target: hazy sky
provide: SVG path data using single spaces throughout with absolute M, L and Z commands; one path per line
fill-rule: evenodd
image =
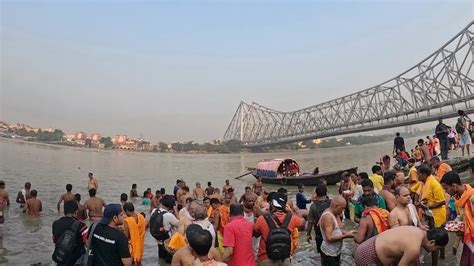
M 108 136 L 119 133 L 145 137 L 153 141 L 193 140 L 203 142 L 222 137 L 240 101 L 254 101 L 277 110 L 291 111 L 332 99 L 381 83 L 404 71 L 435 51 L 468 24 L 474 17 L 474 5 L 472 0 L 443 2 L 431 1 L 401 1 L 397 2 L 377 1 L 191 1 L 6 1 L 2 0 L 1 4 L 1 58 L 0 119 L 12 122 L 22 122 L 41 127 L 55 127 L 70 131 L 96 131 Z

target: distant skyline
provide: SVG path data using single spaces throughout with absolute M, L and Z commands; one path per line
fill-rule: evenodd
M 78 131 L 97 132 L 106 135 L 124 134 L 143 137 L 152 141 L 194 141 L 205 142 L 222 137 L 240 101 L 254 101 L 276 110 L 291 111 L 323 102 L 379 84 L 403 72 L 428 56 L 461 30 L 473 19 L 474 5 L 472 1 L 454 1 L 444 2 L 422 1 L 377 2 L 373 1 L 280 1 L 276 2 L 224 1 L 145 2 L 118 1 L 1 1 L 0 6 L 1 11 L 0 74 L 0 120 L 25 123 L 37 127 L 55 127 L 70 132 Z

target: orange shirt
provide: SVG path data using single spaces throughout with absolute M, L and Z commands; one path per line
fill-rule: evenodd
M 443 176 L 448 172 L 452 171 L 452 168 L 446 163 L 441 163 L 439 167 L 436 170 L 436 174 L 435 174 L 438 181 L 440 181 Z
M 213 218 L 213 209 L 211 205 L 207 210 L 208 218 L 211 219 Z
M 474 246 L 474 189 L 470 185 L 464 184 L 465 190 L 461 197 L 456 196 L 455 200 L 457 209 L 461 210 L 459 214 L 463 216 L 463 221 L 465 226 L 464 231 L 464 243 L 470 247 Z
M 226 205 L 222 205 L 216 209 L 213 210 L 213 215 L 212 217 L 216 217 L 214 216 L 214 212 L 217 212 L 219 216 L 219 224 L 217 229 L 216 227 L 216 230 L 221 232 L 222 234 L 224 231 L 224 227 L 229 223 L 230 219 L 230 211 L 229 207 L 225 206 Z
M 261 234 L 260 243 L 259 242 L 258 260 L 259 262 L 263 261 L 268 260 L 266 249 L 266 240 L 270 232 L 270 229 L 263 215 L 261 215 L 257 220 L 254 227 L 254 231 Z M 288 226 L 288 229 L 292 235 L 294 231 L 299 225 L 303 223 L 303 218 L 300 217 L 293 214 L 291 218 L 290 222 Z M 283 222 L 286 216 L 286 213 L 280 212 L 276 212 L 274 213 L 281 222 Z M 292 242 L 294 241 L 292 238 Z M 293 242 L 292 245 L 293 247 Z
M 223 232 L 224 231 L 224 227 L 229 223 L 230 219 L 230 208 L 225 205 L 221 205 L 221 206 L 219 209 L 220 222 L 219 225 L 219 231 Z
M 127 224 L 129 229 L 130 235 L 129 243 L 130 253 L 134 262 L 138 263 L 142 261 L 144 249 L 144 242 L 146 227 L 146 221 L 142 214 L 137 214 L 136 216 L 138 223 L 134 217 L 128 217 L 124 220 Z

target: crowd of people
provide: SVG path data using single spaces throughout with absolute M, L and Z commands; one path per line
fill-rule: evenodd
M 405 147 L 405 143 L 403 137 L 397 132 L 394 139 L 393 152 L 394 156 L 401 165 L 404 165 L 410 156 L 418 161 L 424 160 L 429 161 L 429 158 L 435 155 L 439 156 L 443 160 L 448 159 L 448 152 L 461 149 L 462 156 L 470 155 L 470 145 L 472 144 L 474 137 L 474 124 L 463 110 L 458 110 L 458 117 L 454 128 L 443 123 L 443 119 L 440 118 L 438 124 L 435 129 L 435 134 L 431 136 L 426 136 L 426 140 L 419 139 L 414 149 L 412 149 L 409 155 Z M 380 164 L 384 165 L 388 161 L 390 161 L 390 156 L 382 158 Z
M 337 196 L 329 197 L 326 184 L 323 179 L 314 189 L 310 197 L 305 196 L 305 185 L 299 184 L 295 203 L 288 196 L 288 191 L 283 187 L 273 191 L 265 189 L 261 179 L 257 179 L 252 187 L 247 186 L 240 196 L 227 179 L 221 190 L 208 182 L 204 189 L 198 181 L 192 189 L 182 179 L 178 179 L 171 194 L 162 187 L 153 193 L 149 187 L 140 195 L 136 184 L 132 184 L 130 192 L 121 194 L 116 203 L 108 204 L 98 196 L 99 182 L 90 172 L 87 185 L 89 197 L 83 204 L 79 193 L 74 194 L 72 184 L 66 184 L 66 193 L 60 196 L 57 207 L 59 213 L 63 204 L 64 216 L 52 223 L 53 240 L 55 247 L 52 258 L 59 265 L 142 265 L 145 237 L 149 233 L 156 241 L 157 257 L 173 265 L 291 265 L 300 244 L 300 234 L 306 231 L 306 239 L 310 244 L 314 240 L 322 265 L 341 265 L 341 254 L 345 239 L 353 239 L 355 248 L 353 254 L 354 265 L 407 265 L 418 264 L 425 259 L 423 249 L 431 254 L 432 266 L 445 257 L 445 247 L 450 240 L 446 225 L 455 223 L 454 235 L 453 253 L 463 243 L 460 265 L 474 265 L 474 189 L 468 184 L 463 184 L 459 176 L 443 158 L 447 158 L 446 145 L 430 148 L 422 138 L 418 142 L 419 157 L 414 150 L 410 157 L 405 150 L 404 140 L 398 133 L 394 143 L 395 165 L 389 156 L 384 156 L 382 162 L 373 166 L 371 175 L 365 172 L 346 172 L 342 174 Z M 43 203 L 37 198 L 38 193 L 28 181 L 17 194 L 16 201 L 27 215 L 40 215 Z M 3 218 L 3 211 L 10 203 L 4 182 L 0 180 L 0 218 Z M 474 159 L 470 159 L 471 174 L 474 173 Z M 147 209 L 141 212 L 137 211 L 137 204 Z M 436 135 L 445 130 L 436 128 Z
M 97 194 L 99 181 L 90 173 L 88 182 L 89 199 L 81 204 L 80 195 L 72 193 L 72 184 L 66 184 L 66 193 L 60 196 L 57 206 L 58 212 L 63 204 L 64 216 L 54 222 L 52 226 L 54 246 L 53 260 L 60 265 L 74 265 L 79 261 L 92 260 L 92 265 L 141 265 L 147 231 L 157 240 L 157 257 L 174 265 L 291 265 L 299 245 L 299 235 L 306 230 L 307 241 L 312 243 L 314 230 L 314 240 L 323 265 L 341 265 L 341 253 L 344 239 L 353 239 L 358 246 L 354 251 L 353 258 L 356 265 L 409 265 L 419 263 L 423 249 L 432 253 L 432 260 L 435 266 L 439 256 L 443 258 L 443 247 L 450 241 L 445 226 L 447 221 L 455 219 L 464 223 L 464 232 L 458 232 L 459 242 L 464 242 L 460 265 L 472 265 L 474 257 L 474 189 L 461 182 L 458 174 L 442 166 L 445 162 L 435 155 L 429 162 L 421 162 L 418 166 L 410 159 L 408 176 L 400 178 L 399 172 L 392 169 L 386 171 L 379 165 L 374 165 L 370 177 L 366 172 L 342 174 L 338 195 L 329 198 L 325 182 L 321 182 L 315 189 L 310 198 L 305 197 L 305 185 L 299 185 L 295 203 L 288 199 L 288 192 L 284 187 L 274 191 L 266 191 L 259 179 L 252 187 L 246 187 L 241 197 L 237 197 L 233 187 L 227 179 L 221 190 L 212 186 L 210 181 L 204 189 L 199 183 L 191 190 L 182 179 L 178 179 L 171 195 L 161 188 L 151 198 L 146 190 L 143 198 L 139 198 L 136 184 L 132 185 L 130 193 L 120 195 L 120 204 L 106 204 Z M 28 215 L 38 215 L 41 211 L 41 204 L 29 182 L 18 194 L 17 201 Z M 10 205 L 4 182 L 0 180 L 0 196 L 4 205 Z M 133 202 L 149 207 L 149 212 L 138 212 L 129 198 L 138 198 Z M 344 220 L 355 222 L 357 230 L 346 230 Z M 86 225 L 85 220 L 90 220 L 90 226 Z M 470 164 L 474 170 L 474 158 Z

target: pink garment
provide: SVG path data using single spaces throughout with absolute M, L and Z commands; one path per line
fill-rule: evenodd
M 231 259 L 228 263 L 229 266 L 238 265 L 246 265 L 251 266 L 255 265 L 255 261 L 253 249 L 253 227 L 252 223 L 248 222 L 242 215 L 237 217 L 233 217 L 231 221 L 224 228 L 224 239 L 223 246 L 228 247 L 233 247 L 233 253 Z
M 433 138 L 432 140 L 434 148 L 434 151 L 436 155 L 440 154 L 441 153 L 440 142 L 438 138 Z

